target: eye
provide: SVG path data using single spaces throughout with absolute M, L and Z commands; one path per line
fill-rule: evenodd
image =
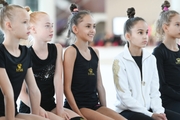
M 177 22 L 176 26 L 180 26 L 179 22 L 178 24 Z
M 85 27 L 90 28 L 89 24 L 88 26 Z
M 143 32 L 138 32 L 138 34 L 143 34 Z
M 22 22 L 25 24 L 28 22 L 26 21 Z
M 145 33 L 148 34 L 148 31 Z
M 45 25 L 46 28 L 50 28 L 50 25 Z
M 96 25 L 94 25 L 93 27 L 95 30 L 96 26 Z

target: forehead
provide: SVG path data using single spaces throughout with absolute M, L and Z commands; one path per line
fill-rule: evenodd
M 25 9 L 19 8 L 15 8 L 13 11 L 13 15 L 18 19 L 16 20 L 23 19 L 29 19 L 30 17 L 28 13 Z
M 86 15 L 81 19 L 83 20 L 79 23 L 85 24 L 88 23 L 92 24 L 95 24 L 95 22 L 94 18 L 90 15 Z
M 180 15 L 178 14 L 175 15 L 175 16 L 171 18 L 171 22 L 180 22 Z
M 137 29 L 147 30 L 148 29 L 148 25 L 145 21 L 139 20 L 141 21 L 136 22 L 133 27 L 132 30 L 139 30 Z
M 39 14 L 37 20 L 35 21 L 42 23 L 47 23 L 47 22 L 51 23 L 52 22 L 49 16 L 50 15 L 44 14 Z

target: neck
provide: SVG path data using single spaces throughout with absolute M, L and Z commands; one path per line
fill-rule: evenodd
M 142 54 L 142 48 L 129 44 L 129 50 L 132 56 L 141 56 Z
M 78 48 L 79 49 L 84 50 L 82 51 L 87 51 L 88 50 L 88 46 L 89 46 L 87 41 L 79 40 L 77 38 L 77 42 L 76 40 L 75 44 Z
M 167 48 L 173 51 L 175 51 L 179 50 L 177 43 L 176 38 L 169 38 L 165 37 L 165 40 L 164 38 L 163 42 Z
M 19 50 L 19 43 L 20 39 L 18 39 L 10 35 L 6 34 L 5 33 L 5 38 L 3 43 L 4 45 L 8 50 L 15 51 Z
M 47 42 L 41 42 L 41 40 L 38 40 L 34 39 L 33 44 L 32 46 L 35 51 L 46 51 L 47 49 Z

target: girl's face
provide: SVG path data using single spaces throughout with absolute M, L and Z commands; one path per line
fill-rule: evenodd
M 32 35 L 36 38 L 34 39 L 45 41 L 43 42 L 48 42 L 52 40 L 53 34 L 53 24 L 50 19 L 49 15 L 45 14 L 40 14 L 37 20 L 36 21 L 36 22 L 31 29 L 32 31 L 33 29 L 34 34 Z
M 29 33 L 30 35 L 30 30 L 29 21 L 30 17 L 28 13 L 25 9 L 17 8 L 14 10 L 14 16 L 10 23 L 11 25 L 11 31 L 14 36 L 18 39 L 26 39 L 24 40 L 28 39 Z
M 77 38 L 82 40 L 85 41 L 92 42 L 94 38 L 96 31 L 96 27 L 95 22 L 91 15 L 85 15 L 82 20 L 77 26 L 73 26 L 73 30 Z
M 166 35 L 168 35 L 173 38 L 176 39 L 176 38 L 180 38 L 180 15 L 174 15 L 176 16 L 172 17 L 171 22 L 170 21 L 169 25 L 166 26 L 165 30 L 164 30 Z
M 148 26 L 146 22 L 141 20 L 142 21 L 138 21 L 131 29 L 131 33 L 126 33 L 126 37 L 129 42 L 130 45 L 135 46 L 141 48 L 145 47 L 147 45 L 148 41 Z

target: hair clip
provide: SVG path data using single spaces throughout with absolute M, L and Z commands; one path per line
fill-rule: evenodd
M 78 8 L 74 8 L 76 9 L 73 9 L 73 12 L 78 12 Z
M 163 9 L 163 11 L 168 11 L 169 10 L 168 7 L 165 6 Z

